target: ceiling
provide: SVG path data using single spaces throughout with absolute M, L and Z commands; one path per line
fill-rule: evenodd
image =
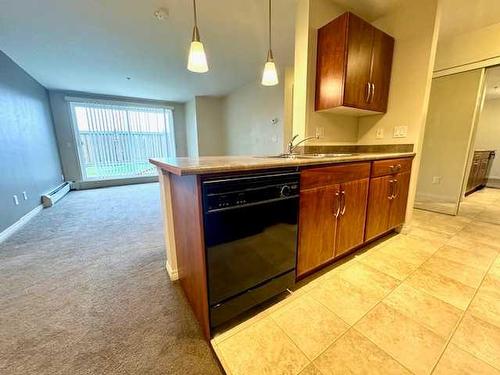
M 364 18 L 369 21 L 373 21 L 382 16 L 388 13 L 393 9 L 397 7 L 397 5 L 401 3 L 402 0 L 331 0 L 334 2 L 350 10 Z
M 486 89 L 485 98 L 486 100 L 499 99 L 500 97 L 500 66 L 487 69 L 486 74 Z
M 267 0 L 197 0 L 200 34 L 207 53 L 210 71 L 201 75 L 186 71 L 187 56 L 193 23 L 192 2 L 187 0 L 18 0 L 0 0 L 0 49 L 10 57 L 43 85 L 50 89 L 61 89 L 164 100 L 185 101 L 196 95 L 224 95 L 236 88 L 259 77 L 267 54 Z M 278 69 L 293 65 L 295 0 L 273 0 L 273 50 Z M 160 22 L 153 14 L 158 8 L 167 8 L 169 16 Z
M 500 22 L 500 0 L 443 0 L 442 7 L 440 29 L 440 38 L 447 38 L 457 34 L 460 34 L 492 25 Z

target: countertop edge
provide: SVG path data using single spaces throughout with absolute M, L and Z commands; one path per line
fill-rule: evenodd
M 318 159 L 285 159 L 280 163 L 272 163 L 266 164 L 266 160 L 271 160 L 276 161 L 276 159 L 254 156 L 247 156 L 251 159 L 259 159 L 263 162 L 259 164 L 241 165 L 221 165 L 217 166 L 211 165 L 205 167 L 201 166 L 186 167 L 182 167 L 170 164 L 164 161 L 156 159 L 149 159 L 149 162 L 162 170 L 179 176 L 192 175 L 202 175 L 219 173 L 242 172 L 247 171 L 277 169 L 291 167 L 305 167 L 319 165 L 327 165 L 351 162 L 357 162 L 401 158 L 406 158 L 415 157 L 416 152 L 405 152 L 403 153 L 381 153 L 378 155 L 375 153 L 357 155 L 345 157 L 326 158 Z

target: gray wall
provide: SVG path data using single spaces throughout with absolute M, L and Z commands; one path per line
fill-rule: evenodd
M 185 116 L 185 106 L 183 103 L 145 100 L 145 99 L 130 98 L 66 91 L 50 90 L 49 93 L 57 139 L 63 169 L 66 180 L 75 181 L 79 182 L 81 179 L 81 173 L 78 166 L 78 157 L 74 134 L 71 121 L 71 116 L 69 104 L 65 99 L 66 96 L 70 96 L 86 98 L 103 99 L 125 101 L 130 101 L 136 103 L 159 103 L 170 106 L 174 108 L 175 143 L 177 156 L 187 156 Z M 116 181 L 118 183 L 122 185 L 123 181 Z
M 0 50 L 0 204 L 0 232 L 4 230 L 41 203 L 41 195 L 60 184 L 62 180 L 60 162 L 54 132 L 47 91 Z M 16 206 L 13 200 L 13 195 L 18 195 L 20 204 Z M 28 200 L 24 200 L 22 196 L 24 190 L 28 195 Z

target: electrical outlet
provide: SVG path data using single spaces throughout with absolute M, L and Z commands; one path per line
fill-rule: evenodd
M 441 182 L 441 176 L 434 176 L 432 179 L 432 184 L 440 184 Z
M 380 139 L 384 138 L 384 129 L 382 128 L 378 128 L 376 131 L 376 139 Z
M 324 137 L 325 133 L 324 131 L 324 127 L 316 127 L 315 130 L 315 136 L 319 138 L 320 137 Z
M 22 193 L 24 200 L 28 200 L 28 196 L 26 192 L 24 190 Z
M 18 204 L 19 206 L 19 201 L 17 195 L 13 195 L 14 204 L 17 206 Z
M 402 138 L 407 137 L 408 127 L 406 126 L 395 126 L 393 130 L 393 138 Z

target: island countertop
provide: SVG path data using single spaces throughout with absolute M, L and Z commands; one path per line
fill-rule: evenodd
M 179 157 L 156 159 L 151 159 L 148 161 L 164 171 L 180 176 L 185 175 L 195 175 L 256 170 L 292 167 L 330 164 L 363 161 L 390 159 L 411 157 L 416 156 L 414 152 L 391 153 L 358 153 L 346 156 L 325 157 L 295 158 L 283 158 L 260 156 L 213 156 L 191 157 Z

